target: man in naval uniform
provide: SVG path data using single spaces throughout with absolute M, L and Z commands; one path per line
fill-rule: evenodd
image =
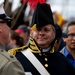
M 10 18 L 7 16 L 6 15 L 4 10 L 3 7 L 4 0 L 0 0 L 0 75 L 25 75 L 24 70 L 22 66 L 18 60 L 12 55 L 11 55 L 7 52 L 5 51 L 5 47 L 9 42 L 9 35 L 10 29 L 8 25 L 11 23 L 11 18 Z
M 75 69 L 73 67 L 62 54 L 57 51 L 57 52 L 54 51 L 53 46 L 56 39 L 56 34 L 55 25 L 53 20 L 52 13 L 51 9 L 49 5 L 45 3 L 42 4 L 38 3 L 33 15 L 31 27 L 30 36 L 31 36 L 30 39 L 28 48 L 24 49 L 22 49 L 26 47 L 24 47 L 18 49 L 14 49 L 7 52 L 11 53 L 11 51 L 13 52 L 14 51 L 18 51 L 14 53 L 16 54 L 15 55 L 17 58 L 21 63 L 26 72 L 26 74 L 33 75 L 75 75 Z

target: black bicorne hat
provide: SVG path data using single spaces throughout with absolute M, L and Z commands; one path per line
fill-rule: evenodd
M 52 24 L 54 26 L 53 14 L 52 13 L 51 9 L 49 5 L 45 3 L 42 4 L 38 3 L 33 15 L 31 26 L 31 27 L 35 24 L 36 24 L 36 28 L 38 28 L 42 26 L 44 26 L 48 24 Z

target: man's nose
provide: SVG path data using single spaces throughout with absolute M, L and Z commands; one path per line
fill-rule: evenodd
M 44 34 L 45 33 L 42 29 L 39 33 L 40 34 Z

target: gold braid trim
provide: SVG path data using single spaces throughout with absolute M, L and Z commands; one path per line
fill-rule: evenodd
M 30 42 L 29 40 L 30 44 L 30 46 L 29 47 L 31 52 L 36 53 L 41 53 L 40 49 L 38 47 L 35 42 L 33 38 L 30 38 Z M 50 53 L 54 53 L 54 46 L 51 51 L 50 52 Z
M 36 44 L 33 38 L 30 38 L 29 43 L 29 47 L 28 46 L 24 46 L 17 48 L 15 48 L 8 50 L 8 54 L 9 53 L 13 55 L 17 55 L 15 54 L 19 51 L 21 51 L 28 48 L 30 49 L 31 52 L 36 53 L 41 53 L 41 52 L 39 48 Z M 54 46 L 51 51 L 50 52 L 50 53 L 54 53 Z
M 31 52 L 36 53 L 40 53 L 41 52 L 37 45 L 36 44 L 33 38 L 30 38 L 29 43 L 30 43 L 29 47 L 31 51 Z
M 54 53 L 54 46 L 51 51 L 50 52 L 50 53 Z
M 21 46 L 23 47 L 15 48 L 8 50 L 8 52 L 9 54 L 16 55 L 17 52 L 25 49 L 29 47 L 26 46 Z

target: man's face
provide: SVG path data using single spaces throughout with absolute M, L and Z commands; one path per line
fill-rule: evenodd
M 69 49 L 73 49 L 74 51 L 75 47 L 75 25 L 71 25 L 73 26 L 69 26 L 68 29 L 68 38 L 65 40 L 67 48 Z
M 54 30 L 52 25 L 50 24 L 47 25 L 36 29 L 37 30 L 32 30 L 31 33 L 31 35 L 35 40 L 39 46 L 39 47 L 43 48 L 47 48 L 51 46 L 50 45 L 55 37 L 55 30 Z
M 28 41 L 29 37 L 29 33 L 27 32 L 22 32 L 20 35 L 24 40 L 25 45 Z
M 7 24 L 8 23 L 0 23 L 0 36 L 2 41 L 3 39 L 3 44 L 6 45 L 9 43 L 9 36 L 10 32 L 9 34 L 10 30 L 10 29 Z M 0 21 L 2 21 L 1 19 Z

